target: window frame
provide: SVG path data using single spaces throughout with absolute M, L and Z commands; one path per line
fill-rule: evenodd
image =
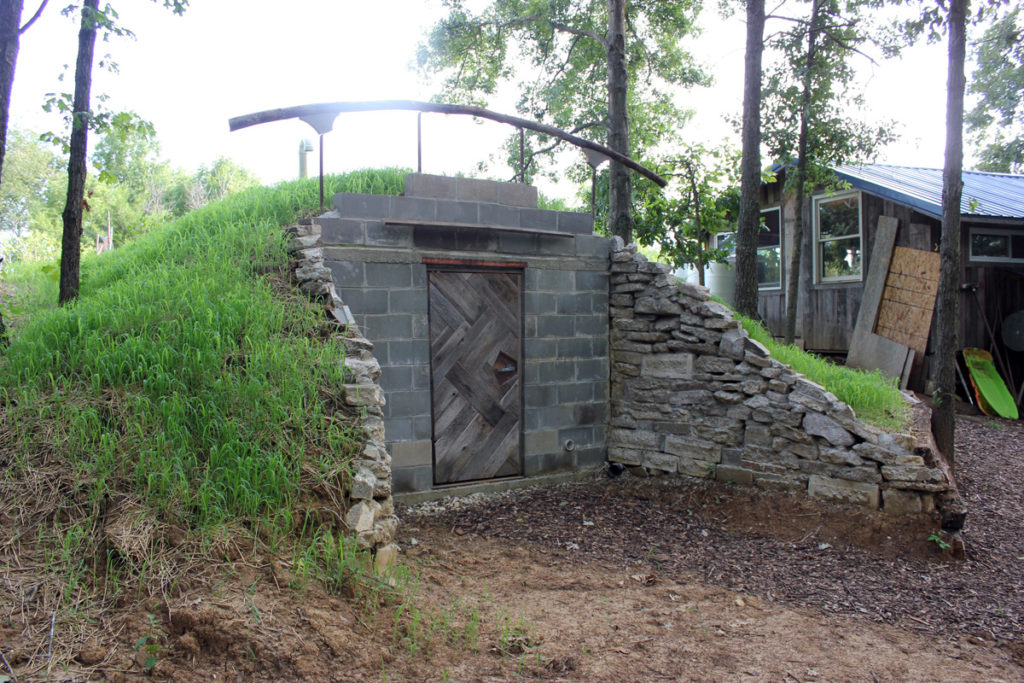
M 785 262 L 783 248 L 783 232 L 784 228 L 783 219 L 783 213 L 781 205 L 759 210 L 759 217 L 763 214 L 774 211 L 778 213 L 779 217 L 779 239 L 777 247 L 755 247 L 755 252 L 762 248 L 775 248 L 779 249 L 780 257 L 780 275 L 779 284 L 764 285 L 758 282 L 758 290 L 768 292 L 781 290 L 785 279 Z M 713 247 L 717 249 L 723 248 L 720 244 L 720 239 L 729 236 L 733 236 L 733 244 L 728 258 L 732 267 L 735 267 L 736 243 L 735 238 L 738 232 L 734 230 L 732 231 L 715 233 L 712 235 L 713 243 Z
M 1020 257 L 1014 257 L 1012 240 L 1013 236 L 1024 237 L 1024 231 L 1005 228 L 978 226 L 971 226 L 969 229 L 968 240 L 968 262 L 989 263 L 1024 264 L 1024 256 Z M 1010 255 L 1004 257 L 982 256 L 975 256 L 973 249 L 973 238 L 976 233 L 1001 236 L 1005 235 L 1011 238 L 1008 243 Z
M 820 194 L 812 197 L 813 247 L 814 284 L 839 284 L 860 282 L 864 280 L 865 261 L 864 257 L 865 249 L 864 241 L 863 198 L 861 191 L 854 190 L 828 194 Z M 856 198 L 857 202 L 857 211 L 858 229 L 856 237 L 861 253 L 861 268 L 857 274 L 826 277 L 823 271 L 822 245 L 828 242 L 843 241 L 851 241 L 855 239 L 854 235 L 821 239 L 820 208 L 822 204 L 849 199 Z
M 755 251 L 772 248 L 778 249 L 779 257 L 779 279 L 778 284 L 768 284 L 762 285 L 759 281 L 758 286 L 758 291 L 781 291 L 785 282 L 785 274 L 784 233 L 783 214 L 782 205 L 759 210 L 759 220 L 764 214 L 775 211 L 778 215 L 778 242 L 776 246 L 772 247 L 763 247 L 757 246 Z

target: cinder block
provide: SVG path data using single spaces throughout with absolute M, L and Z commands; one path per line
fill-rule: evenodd
M 523 183 L 500 183 L 498 186 L 498 202 L 502 205 L 530 208 L 536 208 L 538 204 L 538 192 L 536 187 Z
M 420 226 L 415 229 L 413 233 L 413 246 L 420 249 L 449 250 L 453 250 L 457 248 L 456 243 L 456 231 L 450 228 L 444 227 L 432 227 Z
M 563 292 L 571 291 L 574 286 L 574 279 L 572 271 L 555 270 L 537 270 L 537 280 L 533 289 L 544 291 Z
M 571 337 L 575 335 L 575 317 L 563 315 L 547 315 L 545 316 L 539 316 L 537 322 L 537 337 Z
M 528 291 L 523 294 L 524 310 L 527 314 L 553 314 L 556 310 L 556 303 L 558 295 L 550 292 L 544 292 Z
M 363 331 L 367 338 L 372 339 L 376 342 L 387 340 L 409 340 L 412 335 L 412 316 L 407 314 L 392 314 L 381 315 L 367 315 L 364 322 Z
M 433 470 L 432 466 L 422 466 L 420 467 L 398 468 L 393 469 L 392 474 L 392 488 L 394 493 L 406 493 L 430 490 L 433 485 Z
M 428 301 L 426 289 L 393 289 L 388 292 L 389 302 L 389 308 L 392 313 L 425 314 L 428 312 Z
M 553 359 L 557 357 L 558 353 L 558 340 L 552 339 L 526 339 L 524 342 L 524 354 L 527 359 L 535 360 L 542 359 Z
M 525 405 L 529 408 L 534 408 L 554 406 L 559 404 L 558 399 L 558 385 L 532 385 L 524 387 L 524 397 Z
M 560 314 L 565 314 L 572 315 L 591 312 L 589 302 L 585 295 L 581 296 L 573 292 L 564 292 L 556 295 L 556 312 Z
M 525 425 L 526 431 L 541 431 L 553 429 L 558 429 L 573 425 L 574 410 L 567 406 L 555 406 L 557 407 L 533 408 L 528 407 L 525 411 Z
M 383 218 L 388 216 L 390 197 L 381 195 L 346 193 L 339 193 L 333 197 L 333 206 L 341 218 Z
M 333 282 L 337 288 L 362 287 L 365 285 L 365 277 L 364 264 L 360 262 L 346 261 L 328 261 L 324 264 L 331 270 Z
M 457 223 L 470 223 L 475 224 L 480 223 L 479 208 L 480 204 L 476 202 L 457 201 L 451 200 L 439 199 L 436 204 L 436 220 L 441 221 Z
M 574 464 L 573 454 L 563 450 L 559 452 L 534 455 L 529 455 L 524 458 L 524 476 L 534 476 L 545 473 L 550 473 L 571 470 Z
M 405 176 L 405 197 L 422 197 L 444 199 L 456 199 L 456 178 L 439 175 L 416 173 L 410 173 Z
M 576 255 L 583 257 L 588 257 L 607 258 L 611 250 L 611 239 L 603 236 L 593 235 L 577 234 L 574 240 L 575 251 Z
M 607 272 L 593 271 L 576 271 L 574 275 L 575 279 L 575 284 L 577 292 L 599 292 L 607 294 L 609 290 L 609 276 Z
M 502 253 L 533 255 L 538 253 L 539 249 L 538 239 L 537 235 L 505 231 L 498 232 L 498 243 L 497 250 Z
M 497 244 L 498 238 L 496 232 L 487 229 L 467 228 L 460 228 L 455 231 L 456 244 L 455 248 L 459 250 L 474 251 L 487 251 L 492 252 L 497 250 Z
M 431 403 L 430 392 L 425 390 L 414 390 L 412 391 L 400 391 L 388 392 L 387 397 L 390 418 L 411 417 L 429 414 L 431 410 Z
M 608 363 L 606 358 L 591 358 L 577 361 L 576 364 L 577 369 L 576 378 L 579 381 L 591 381 L 606 380 L 608 376 Z
M 574 407 L 573 411 L 575 418 L 574 423 L 579 426 L 586 425 L 596 426 L 605 424 L 607 420 L 608 406 L 603 403 L 593 403 L 591 404 L 579 404 Z
M 544 256 L 573 256 L 576 251 L 574 243 L 574 239 L 547 235 L 538 235 L 538 254 Z
M 412 442 L 391 442 L 389 448 L 394 469 L 421 466 L 430 466 L 432 462 L 432 445 L 430 441 L 416 441 Z
M 366 245 L 372 246 L 408 247 L 412 245 L 413 227 L 401 225 L 386 225 L 381 221 L 368 221 L 365 223 Z
M 593 221 L 590 213 L 562 212 L 558 212 L 558 231 L 576 234 L 588 235 L 593 232 Z
M 388 312 L 388 301 L 387 292 L 382 290 L 347 287 L 340 287 L 338 291 L 341 298 L 355 315 L 361 315 L 384 314 Z
M 498 201 L 498 183 L 494 181 L 483 180 L 470 178 L 456 178 L 456 198 L 461 201 L 465 201 L 495 203 Z
M 321 240 L 324 245 L 360 245 L 365 243 L 364 225 L 362 220 L 328 217 L 321 217 L 316 220 L 321 225 L 322 231 Z
M 594 398 L 594 384 L 587 382 L 575 382 L 565 384 L 557 385 L 558 393 L 558 403 L 563 404 L 576 403 L 592 401 Z
M 412 421 L 412 428 L 414 439 L 433 439 L 433 421 L 431 415 L 415 416 Z
M 480 223 L 487 225 L 500 226 L 520 227 L 520 208 L 509 206 L 505 206 L 498 204 L 481 204 L 479 208 Z
M 561 449 L 559 438 L 559 433 L 557 429 L 548 430 L 533 432 L 526 432 L 524 435 L 524 450 L 526 455 L 531 455 L 556 452 Z
M 392 197 L 388 217 L 399 219 L 426 220 L 432 221 L 436 219 L 436 201 L 432 199 L 416 197 Z
M 557 342 L 557 356 L 561 359 L 567 359 L 590 358 L 592 354 L 592 350 L 591 339 L 576 337 L 572 338 L 559 339 Z
M 381 387 L 387 394 L 400 391 L 408 391 L 414 389 L 412 372 L 414 366 L 389 366 L 381 368 L 381 376 L 379 382 Z
M 557 212 L 533 208 L 525 208 L 520 211 L 520 223 L 521 227 L 545 230 L 557 230 Z
M 429 344 L 427 340 L 407 340 L 403 341 L 390 341 L 386 343 L 388 350 L 388 363 L 394 365 L 406 365 L 429 364 Z
M 571 445 L 573 449 L 594 446 L 594 431 L 593 426 L 589 426 L 567 428 L 559 430 L 559 442 L 562 449 L 567 450 L 567 446 Z
M 375 263 L 365 263 L 365 270 L 366 283 L 368 287 L 397 288 L 407 288 L 411 286 L 411 264 Z
M 412 335 L 413 339 L 425 339 L 429 338 L 429 320 L 427 314 L 420 314 L 418 315 L 413 315 L 413 331 Z
M 575 452 L 576 460 L 576 467 L 579 469 L 587 469 L 598 468 L 604 465 L 607 461 L 607 450 L 603 447 L 598 447 L 579 449 Z
M 606 339 L 609 329 L 609 318 L 606 312 L 595 312 L 594 314 L 588 315 L 577 315 L 575 324 L 576 326 L 576 333 L 580 335 L 601 336 Z

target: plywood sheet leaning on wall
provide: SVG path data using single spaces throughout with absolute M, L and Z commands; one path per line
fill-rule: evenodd
M 921 356 L 925 354 L 939 282 L 940 257 L 938 253 L 896 246 L 893 251 L 878 311 L 874 332 L 878 335 L 907 346 Z
M 890 267 L 898 224 L 898 219 L 887 216 L 880 216 L 861 304 L 847 357 L 847 366 L 865 369 L 878 369 L 890 376 L 900 379 L 900 388 L 906 388 L 913 364 L 914 350 L 903 344 L 876 333 L 875 329 Z

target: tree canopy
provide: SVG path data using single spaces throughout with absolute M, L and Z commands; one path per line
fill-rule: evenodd
M 967 127 L 979 149 L 980 161 L 979 170 L 1024 173 L 1024 12 L 1018 7 L 1007 12 L 992 23 L 977 42 L 974 53 L 977 65 L 968 88 L 970 94 L 978 96 L 977 103 L 966 116 Z
M 693 0 L 666 2 L 658 0 L 494 0 L 479 13 L 470 12 L 463 0 L 443 0 L 449 14 L 434 27 L 418 55 L 423 72 L 444 74 L 441 97 L 458 102 L 483 104 L 505 84 L 514 85 L 519 97 L 515 108 L 522 115 L 597 141 L 607 140 L 609 148 L 639 158 L 680 127 L 688 114 L 674 102 L 680 86 L 706 82 L 706 77 L 683 48 L 682 39 L 696 30 L 694 22 L 701 5 Z M 555 149 L 561 143 L 530 134 L 525 162 L 527 179 L 538 171 L 537 154 Z M 616 182 L 617 166 L 613 164 L 611 184 L 612 220 L 616 222 L 615 200 L 629 204 L 628 173 L 625 187 Z M 581 182 L 586 176 L 586 166 L 577 162 L 573 177 Z

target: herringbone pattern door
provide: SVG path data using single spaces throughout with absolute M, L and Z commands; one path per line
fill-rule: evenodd
M 520 371 L 521 357 L 520 274 L 503 272 L 458 272 L 438 270 L 428 272 L 435 485 L 517 475 L 522 473 L 520 441 Z

